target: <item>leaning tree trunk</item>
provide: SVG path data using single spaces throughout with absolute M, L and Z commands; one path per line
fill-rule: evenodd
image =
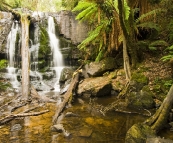
M 156 132 L 157 133 L 163 128 L 166 123 L 168 119 L 169 113 L 171 109 L 173 102 L 173 85 L 172 85 L 167 95 L 159 109 L 157 110 L 155 114 L 144 122 L 145 123 L 137 124 L 133 125 L 128 131 L 126 135 L 126 139 L 125 143 L 142 143 L 146 142 L 147 137 L 156 136 Z
M 22 33 L 22 45 L 21 49 L 22 55 L 22 95 L 24 100 L 27 100 L 29 95 L 29 84 L 30 86 L 29 79 L 29 25 L 30 21 L 28 19 L 28 15 L 26 14 L 22 14 L 21 17 Z
M 169 114 L 170 111 L 172 107 L 173 101 L 173 85 L 172 85 L 167 95 L 162 104 L 155 114 L 145 122 L 148 125 L 157 133 L 160 129 L 162 129 L 165 124 L 167 121 Z

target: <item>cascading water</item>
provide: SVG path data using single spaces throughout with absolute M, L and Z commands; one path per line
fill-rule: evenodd
M 17 79 L 17 73 L 16 75 L 17 69 L 17 63 L 16 65 L 17 59 L 15 59 L 15 51 L 16 43 L 17 33 L 19 30 L 19 25 L 17 21 L 16 21 L 14 22 L 13 22 L 10 33 L 9 34 L 7 40 L 7 49 L 9 64 L 8 62 L 7 72 L 8 70 L 7 78 L 9 78 L 14 88 L 18 88 L 20 85 L 20 84 Z
M 59 87 L 59 82 L 60 74 L 63 68 L 63 59 L 62 55 L 60 51 L 59 44 L 59 39 L 56 37 L 55 32 L 55 25 L 53 17 L 49 16 L 48 19 L 48 31 L 50 42 L 51 49 L 53 54 L 53 58 L 52 65 L 50 65 L 54 68 L 52 69 L 55 70 L 56 74 L 56 81 L 58 82 L 56 82 L 54 87 L 57 92 L 58 89 L 58 92 L 60 88 Z

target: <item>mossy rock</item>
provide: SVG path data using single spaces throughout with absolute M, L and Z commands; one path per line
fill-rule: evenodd
M 144 124 L 136 124 L 132 126 L 128 131 L 126 135 L 125 142 L 126 143 L 146 143 L 146 141 L 147 137 L 152 136 L 156 136 L 154 131 L 148 126 Z
M 126 100 L 127 105 L 129 108 L 138 109 L 150 109 L 155 107 L 155 103 L 153 97 L 152 99 L 153 94 L 150 92 L 142 91 L 142 90 L 139 92 L 131 92 L 127 95 Z
M 132 75 L 131 80 L 133 80 L 139 83 L 146 84 L 148 84 L 148 78 L 142 73 L 134 72 Z

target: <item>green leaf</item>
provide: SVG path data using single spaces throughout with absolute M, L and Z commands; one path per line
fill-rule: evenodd
M 153 46 L 168 46 L 168 43 L 166 41 L 162 40 L 157 40 L 155 41 L 149 44 L 151 45 L 148 45 L 152 47 Z

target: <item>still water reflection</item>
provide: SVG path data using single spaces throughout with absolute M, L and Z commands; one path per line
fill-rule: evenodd
M 56 108 L 54 103 L 48 103 L 43 106 L 51 111 L 50 112 L 37 116 L 26 117 L 23 119 L 18 119 L 14 120 L 7 124 L 0 127 L 0 143 L 124 143 L 125 135 L 127 131 L 134 123 L 143 122 L 147 117 L 140 115 L 136 114 L 132 114 L 118 113 L 114 111 L 109 112 L 104 116 L 100 114 L 95 113 L 89 109 L 87 104 L 82 104 L 76 103 L 71 107 L 64 111 L 64 116 L 62 115 L 61 119 L 57 123 L 62 125 L 68 134 L 67 137 L 65 134 L 56 132 L 51 130 L 52 122 L 52 118 L 55 113 Z M 66 113 L 75 113 L 76 116 L 65 116 Z M 98 101 L 103 103 L 103 102 L 104 100 L 106 105 L 107 101 L 102 98 L 103 101 Z M 106 99 L 109 100 L 112 101 L 111 97 L 110 99 Z

